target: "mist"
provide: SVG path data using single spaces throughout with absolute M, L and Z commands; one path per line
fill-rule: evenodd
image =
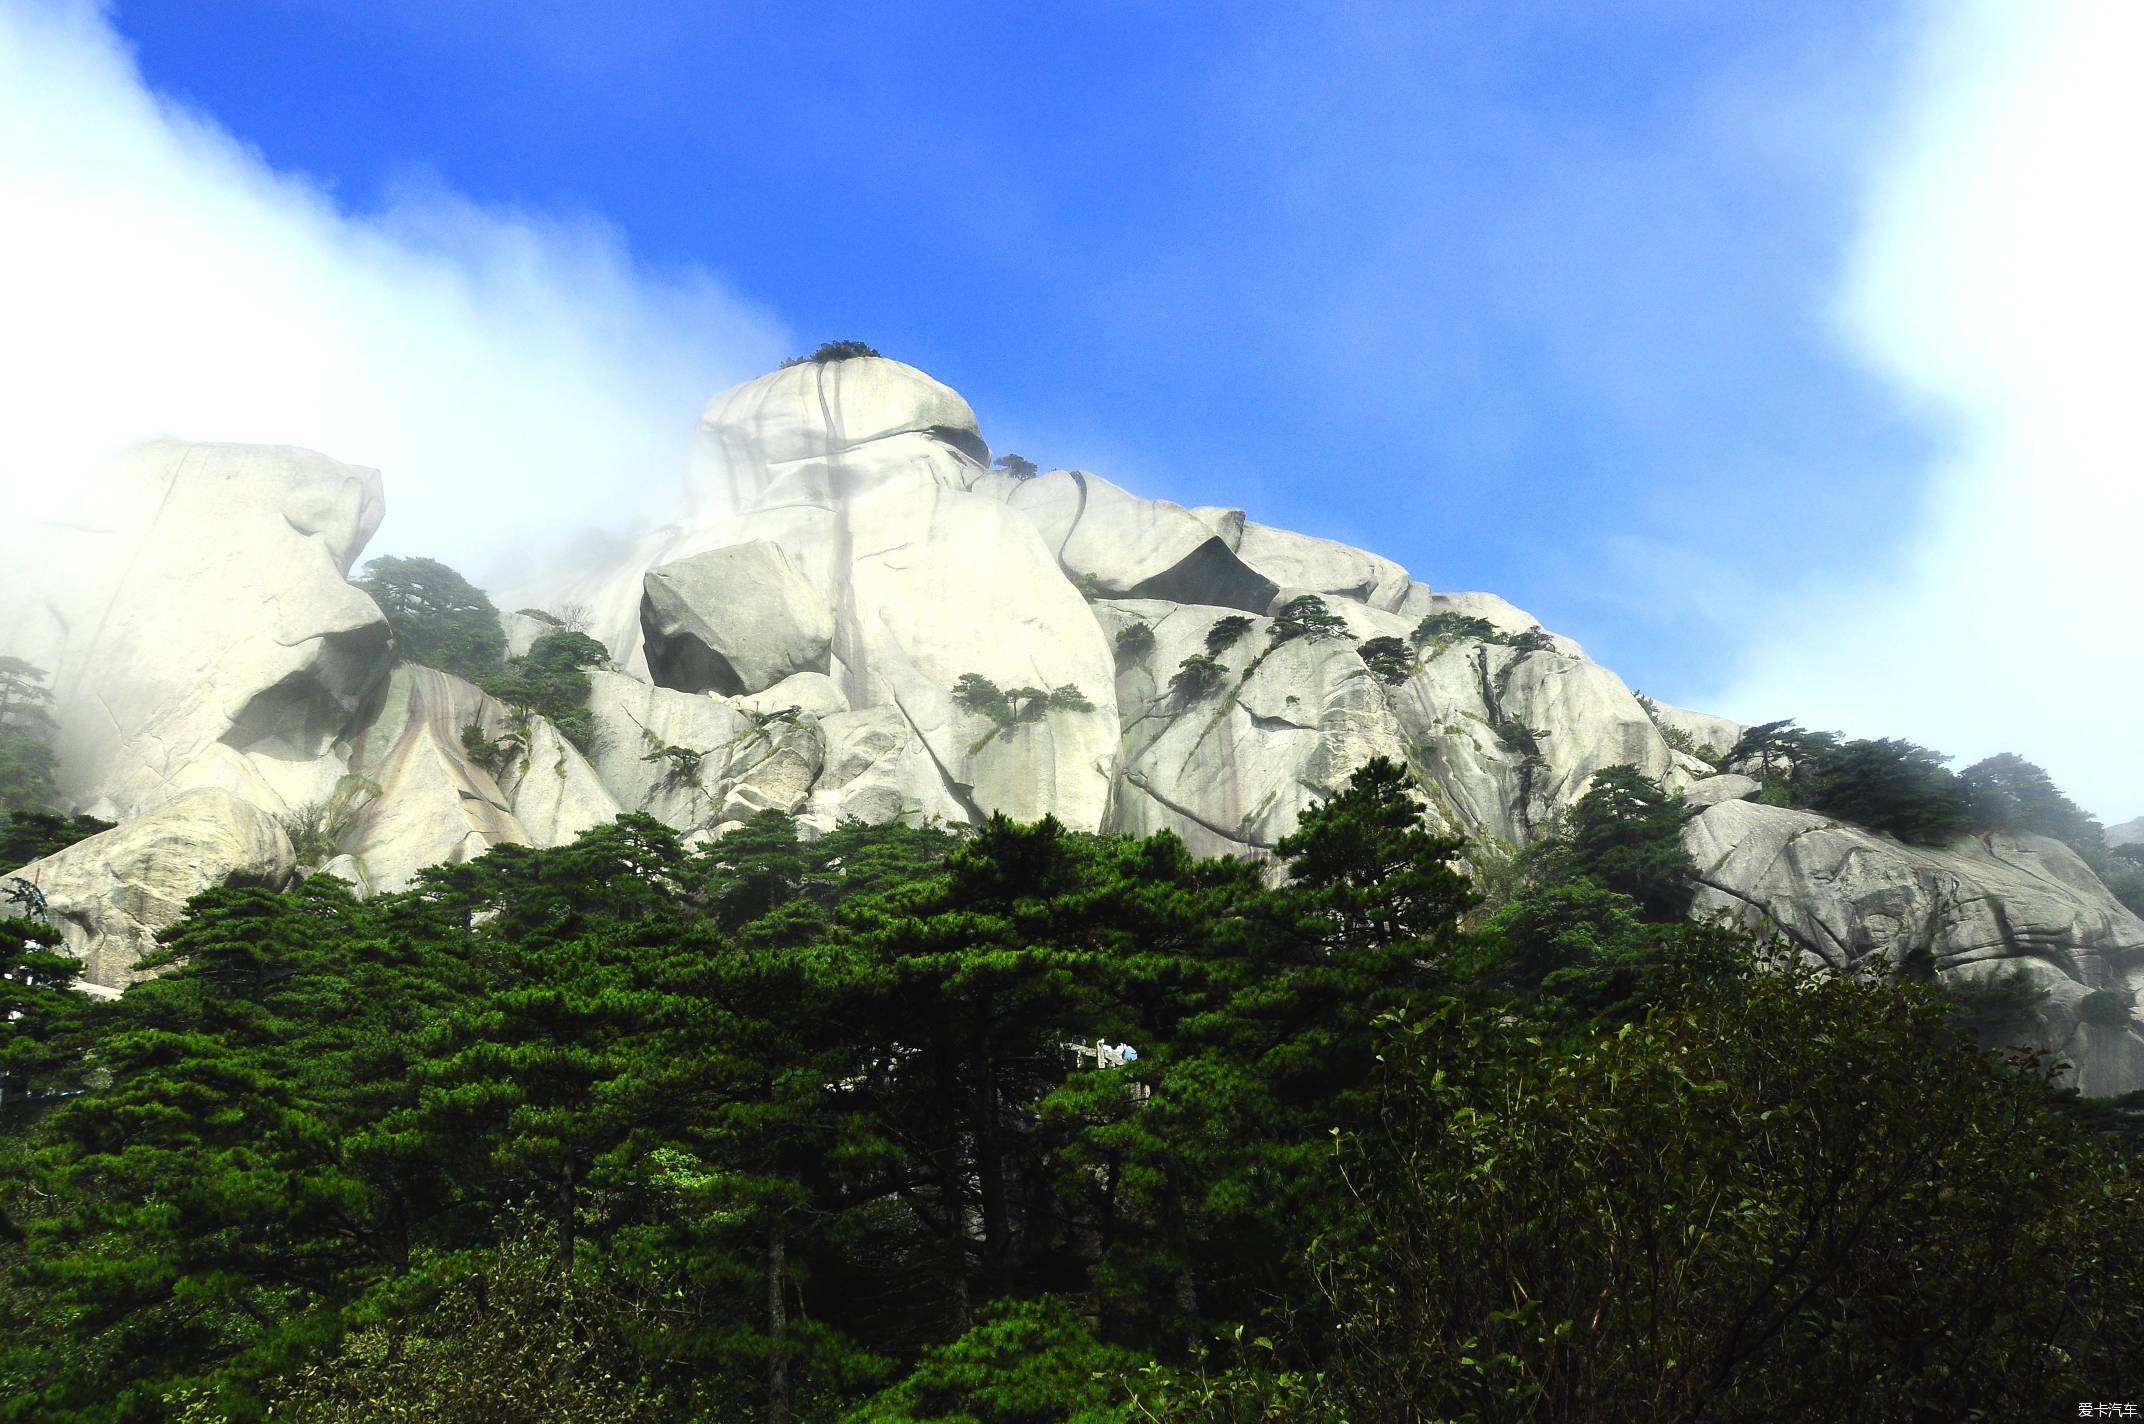
M 142 437 L 296 444 L 382 471 L 389 514 L 370 551 L 440 556 L 483 582 L 525 576 L 531 552 L 628 525 L 677 493 L 696 413 L 710 394 L 768 367 L 794 344 L 780 320 L 699 268 L 658 269 L 636 259 L 617 232 L 589 215 L 485 207 L 425 173 L 403 174 L 361 201 L 282 170 L 202 115 L 150 90 L 103 7 L 68 1 L 0 0 L 0 261 L 9 292 L 0 332 L 0 387 L 8 397 L 0 486 L 18 520 L 63 502 L 83 467 Z
M 2144 382 L 2144 204 L 2134 180 L 2136 135 L 2144 132 L 2144 91 L 2135 84 L 2134 57 L 2144 50 L 2144 9 L 2115 0 L 2053 5 L 2023 2 L 1929 7 L 1900 126 L 1870 174 L 1864 219 L 1850 252 L 1837 318 L 1844 339 L 1910 413 L 1939 432 L 1943 455 L 1926 473 L 1919 514 L 1882 567 L 1829 570 L 1757 620 L 1744 657 L 1712 700 L 1715 710 L 1749 720 L 1784 716 L 1861 736 L 1901 735 L 1969 760 L 2011 750 L 2043 765 L 2074 798 L 2110 823 L 2144 813 L 2144 757 L 2134 743 L 2144 683 L 2135 630 L 2144 571 L 2144 455 L 2135 412 Z

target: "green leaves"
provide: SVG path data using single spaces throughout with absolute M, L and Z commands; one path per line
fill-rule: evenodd
M 353 584 L 374 599 L 386 617 L 400 658 L 478 682 L 498 671 L 505 656 L 506 642 L 497 611 L 486 595 L 454 570 L 431 558 L 385 556 L 370 560 Z

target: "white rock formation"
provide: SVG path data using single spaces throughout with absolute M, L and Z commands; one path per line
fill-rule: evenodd
M 1412 585 L 1406 570 L 1390 560 L 1335 542 L 1248 521 L 1242 511 L 1203 507 L 1192 512 L 1216 532 L 1242 561 L 1280 587 L 1339 597 L 1385 611 L 1399 611 Z
M 825 599 L 803 578 L 778 544 L 758 540 L 699 553 L 652 569 L 645 575 L 641 616 L 644 652 L 652 679 L 659 685 L 686 691 L 737 695 L 759 692 L 796 673 L 827 671 L 834 621 Z
M 2120 846 L 2144 843 L 2144 817 L 2140 817 L 2106 828 L 2104 834 L 2104 842 L 2110 849 Z
M 1649 699 L 1648 711 L 1660 727 L 1680 732 L 1696 747 L 1715 756 L 1722 756 L 1732 749 L 1746 729 L 1743 725 L 1726 718 L 1684 710 Z
M 1999 835 L 1932 852 L 1752 800 L 1759 787 L 1665 741 L 1717 755 L 1743 732 L 1736 722 L 1641 700 L 1566 637 L 1523 652 L 1509 645 L 1537 620 L 1494 594 L 1435 592 L 1388 558 L 1248 520 L 1242 511 L 1149 501 L 1083 471 L 1020 479 L 993 469 L 973 412 L 957 394 L 901 362 L 867 358 L 787 367 L 714 398 L 696 433 L 684 515 L 590 573 L 514 600 L 583 609 L 614 663 L 590 674 L 597 751 L 585 759 L 555 728 L 430 668 L 389 668 L 384 620 L 345 578 L 382 513 L 378 477 L 300 450 L 159 443 L 133 452 L 89 511 L 28 541 L 34 557 L 0 568 L 0 650 L 53 670 L 64 782 L 74 808 L 125 819 L 121 828 L 33 866 L 100 984 L 121 985 L 134 958 L 193 890 L 239 876 L 276 884 L 294 872 L 284 830 L 335 804 L 322 868 L 376 894 L 501 843 L 560 844 L 624 811 L 648 813 L 697 841 L 774 808 L 819 833 L 847 818 L 973 823 L 994 812 L 1125 832 L 1174 831 L 1199 852 L 1264 855 L 1367 760 L 1382 755 L 1414 768 L 1431 818 L 1493 860 L 1542 835 L 1606 767 L 1628 763 L 1683 794 L 1705 883 L 1699 906 L 1781 934 L 1830 965 L 1914 959 L 1954 983 L 2022 970 L 2046 990 L 2021 1034 L 2071 1060 L 2090 1092 L 2144 1088 L 2143 927 L 2055 842 Z M 1315 593 L 1352 636 L 1272 641 L 1272 610 Z M 972 674 L 1031 710 L 1013 719 L 955 695 Z M 1490 639 L 1413 634 L 1428 614 L 1484 620 Z M 1374 673 L 1358 651 L 1370 638 L 1400 639 L 1405 665 Z M 500 618 L 513 652 L 525 651 L 549 626 L 518 612 Z M 2144 839 L 2143 820 L 2110 832 L 2109 844 Z M 1209 685 L 1171 686 L 1188 659 Z
M 462 728 L 474 723 L 495 735 L 508 729 L 505 711 L 469 683 L 432 669 L 405 665 L 395 669 L 378 717 L 352 738 L 351 772 L 378 785 L 378 795 L 361 809 L 336 849 L 356 858 L 370 883 L 395 889 L 407 884 L 423 866 L 471 860 L 500 843 L 528 844 L 530 837 L 512 812 L 510 800 L 489 770 L 475 764 L 463 747 Z
M 1685 839 L 1701 874 L 1695 914 L 1720 914 L 1762 931 L 1775 931 L 1815 961 L 1843 970 L 1879 962 L 1896 969 L 1919 955 L 1947 982 L 1984 982 L 1999 972 L 2024 971 L 2048 997 L 2014 1036 L 2076 1065 L 2075 1079 L 2086 1092 L 2116 1094 L 2144 1084 L 2144 1031 L 2136 1022 L 2144 924 L 2112 897 L 2071 849 L 2046 837 L 1989 834 L 1937 849 L 1910 846 L 1805 812 L 1735 799 L 1712 806 L 1689 823 Z M 2095 995 L 2127 1016 L 2127 1026 L 2090 1024 L 2086 1002 Z
M 280 763 L 311 763 L 322 757 L 387 667 L 387 626 L 377 607 L 345 577 L 384 512 L 378 475 L 299 449 L 158 441 L 131 449 L 93 488 L 72 492 L 88 502 L 78 521 L 40 533 L 35 560 L 15 563 L 0 590 L 14 653 L 51 672 L 62 788 L 77 806 L 108 819 L 129 819 L 159 804 L 180 787 L 183 769 L 221 743 L 251 759 L 272 786 Z
M 1686 805 L 1700 810 L 1730 801 L 1747 800 L 1756 796 L 1761 790 L 1761 783 L 1749 776 L 1729 773 L 1708 776 L 1694 781 L 1682 790 L 1682 798 Z
M 83 960 L 82 977 L 92 984 L 116 990 L 135 980 L 134 963 L 155 946 L 155 934 L 178 918 L 191 897 L 207 889 L 230 884 L 256 884 L 280 890 L 295 870 L 290 842 L 273 818 L 224 790 L 203 787 L 175 795 L 151 811 L 10 873 L 33 883 L 43 892 L 66 946 Z
M 931 465 L 938 457 L 928 444 L 902 442 L 900 436 L 919 436 L 965 455 L 976 467 L 987 465 L 990 457 L 971 408 L 960 395 L 913 367 L 882 357 L 796 363 L 717 395 L 703 413 L 692 454 L 689 483 L 696 512 L 735 512 L 757 503 L 776 482 L 849 455 L 851 466 L 899 468 L 916 460 Z
M 995 485 L 1010 506 L 1033 522 L 1065 571 L 1112 598 L 1157 599 L 1267 612 L 1278 589 L 1272 580 L 1246 566 L 1228 543 L 1182 506 L 1139 498 L 1100 478 L 1080 471 L 1053 471 L 1027 480 L 1001 476 Z

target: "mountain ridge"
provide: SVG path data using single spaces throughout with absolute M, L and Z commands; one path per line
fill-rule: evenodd
M 1732 721 L 1640 699 L 1610 670 L 1494 594 L 1438 592 L 1384 556 L 1252 521 L 1240 510 L 1146 500 L 1090 472 L 995 469 L 973 409 L 954 391 L 902 362 L 861 357 L 796 363 L 715 396 L 694 435 L 683 518 L 647 532 L 612 566 L 561 583 L 538 602 L 579 611 L 612 663 L 590 673 L 591 756 L 551 725 L 444 671 L 395 662 L 383 613 L 349 578 L 385 507 L 379 475 L 292 448 L 152 443 L 120 462 L 102 527 L 50 531 L 0 588 L 16 653 L 52 673 L 62 788 L 72 806 L 122 824 L 15 873 L 42 884 L 90 979 L 114 991 L 189 887 L 331 869 L 367 891 L 400 887 L 424 865 L 468 859 L 499 843 L 557 844 L 632 809 L 696 836 L 717 835 L 766 808 L 820 833 L 844 819 L 1056 818 L 1078 831 L 1175 832 L 1196 852 L 1264 855 L 1357 767 L 1383 755 L 1413 770 L 1434 820 L 1495 860 L 1533 841 L 1607 766 L 1631 765 L 1692 803 L 1686 839 L 1701 869 L 1699 908 L 1784 937 L 1810 958 L 1844 970 L 1926 956 L 1944 981 L 1968 987 L 2023 972 L 2042 995 L 2013 1033 L 2068 1060 L 2087 1092 L 2144 1088 L 2144 1022 L 2136 1013 L 2144 929 L 2069 848 L 2045 837 L 1986 834 L 1927 851 L 1802 810 L 1754 803 L 1761 784 L 1710 764 L 1745 730 Z M 301 866 L 284 822 L 345 795 L 366 786 L 318 866 Z M 525 650 L 549 625 L 512 613 L 499 620 L 509 649 Z

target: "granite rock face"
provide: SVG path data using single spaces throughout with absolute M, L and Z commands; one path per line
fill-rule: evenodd
M 1742 726 L 1641 698 L 1582 649 L 1495 594 L 1435 590 L 1386 557 L 1249 520 L 1243 510 L 1149 501 L 1089 472 L 1054 470 L 1023 479 L 993 467 L 974 412 L 957 393 L 901 362 L 863 358 L 789 366 L 715 397 L 700 420 L 679 515 L 597 566 L 516 599 L 583 616 L 612 659 L 591 673 L 592 752 L 585 756 L 554 727 L 431 668 L 391 666 L 384 619 L 346 577 L 383 512 L 378 477 L 302 450 L 158 442 L 132 452 L 84 512 L 40 530 L 31 557 L 0 569 L 0 650 L 51 670 L 70 807 L 123 820 L 120 828 L 34 866 L 97 982 L 116 987 L 156 926 L 201 885 L 325 870 L 376 894 L 500 844 L 559 845 L 623 812 L 645 813 L 700 841 L 773 808 L 818 834 L 849 818 L 973 824 L 996 812 L 1088 830 L 1176 833 L 1199 853 L 1263 856 L 1367 760 L 1385 756 L 1414 769 L 1431 820 L 1468 839 L 1477 864 L 1506 858 L 1545 832 L 1606 767 L 1628 763 L 1683 795 L 1704 880 L 1698 912 L 1731 916 L 1835 967 L 1911 963 L 1956 984 L 2023 975 L 2044 990 L 2014 1032 L 2069 1059 L 2089 1092 L 2144 1088 L 2143 928 L 2065 847 L 2027 837 L 1989 837 L 1931 851 L 1757 802 L 1758 783 L 1713 767 Z M 1299 635 L 1274 616 L 1302 597 L 1319 599 L 1335 625 Z M 551 626 L 514 612 L 500 620 L 516 653 Z M 1487 624 L 1479 640 L 1423 623 L 1438 613 Z M 285 826 L 294 826 L 318 867 L 296 865 Z M 2110 832 L 2110 845 L 2144 838 L 2142 821 Z
M 299 449 L 158 441 L 132 449 L 89 491 L 79 518 L 38 538 L 36 560 L 14 564 L 0 589 L 15 654 L 50 672 L 62 789 L 77 806 L 107 819 L 126 820 L 158 805 L 179 789 L 184 768 L 220 744 L 249 759 L 271 786 L 289 764 L 320 759 L 388 666 L 387 624 L 377 607 L 345 577 L 384 513 L 379 475 Z
M 2085 1092 L 2107 1094 L 2135 1089 L 2144 1053 L 2138 994 L 2144 987 L 2144 924 L 2111 896 L 2072 849 L 2047 837 L 1991 833 L 1938 849 L 1910 846 L 1803 811 L 1731 799 L 1705 809 L 1684 832 L 1702 881 L 1695 913 L 1717 914 L 1783 938 L 1813 960 L 1843 971 L 1880 963 L 1890 973 L 1923 965 L 1948 983 L 1983 984 L 1999 974 L 2022 974 L 2045 998 L 2005 1038 L 2042 1048 L 2075 1065 L 2075 1079 Z
M 135 961 L 155 947 L 155 934 L 178 918 L 191 896 L 222 885 L 255 884 L 279 890 L 289 883 L 295 870 L 291 844 L 275 818 L 222 789 L 200 788 L 177 794 L 148 812 L 3 876 L 27 879 L 42 891 L 65 946 L 83 960 L 82 977 L 91 985 L 115 991 L 136 980 Z
M 698 553 L 648 571 L 641 608 L 644 649 L 651 677 L 661 687 L 735 695 L 758 692 L 798 672 L 826 672 L 834 628 L 831 611 L 778 545 L 763 540 Z

